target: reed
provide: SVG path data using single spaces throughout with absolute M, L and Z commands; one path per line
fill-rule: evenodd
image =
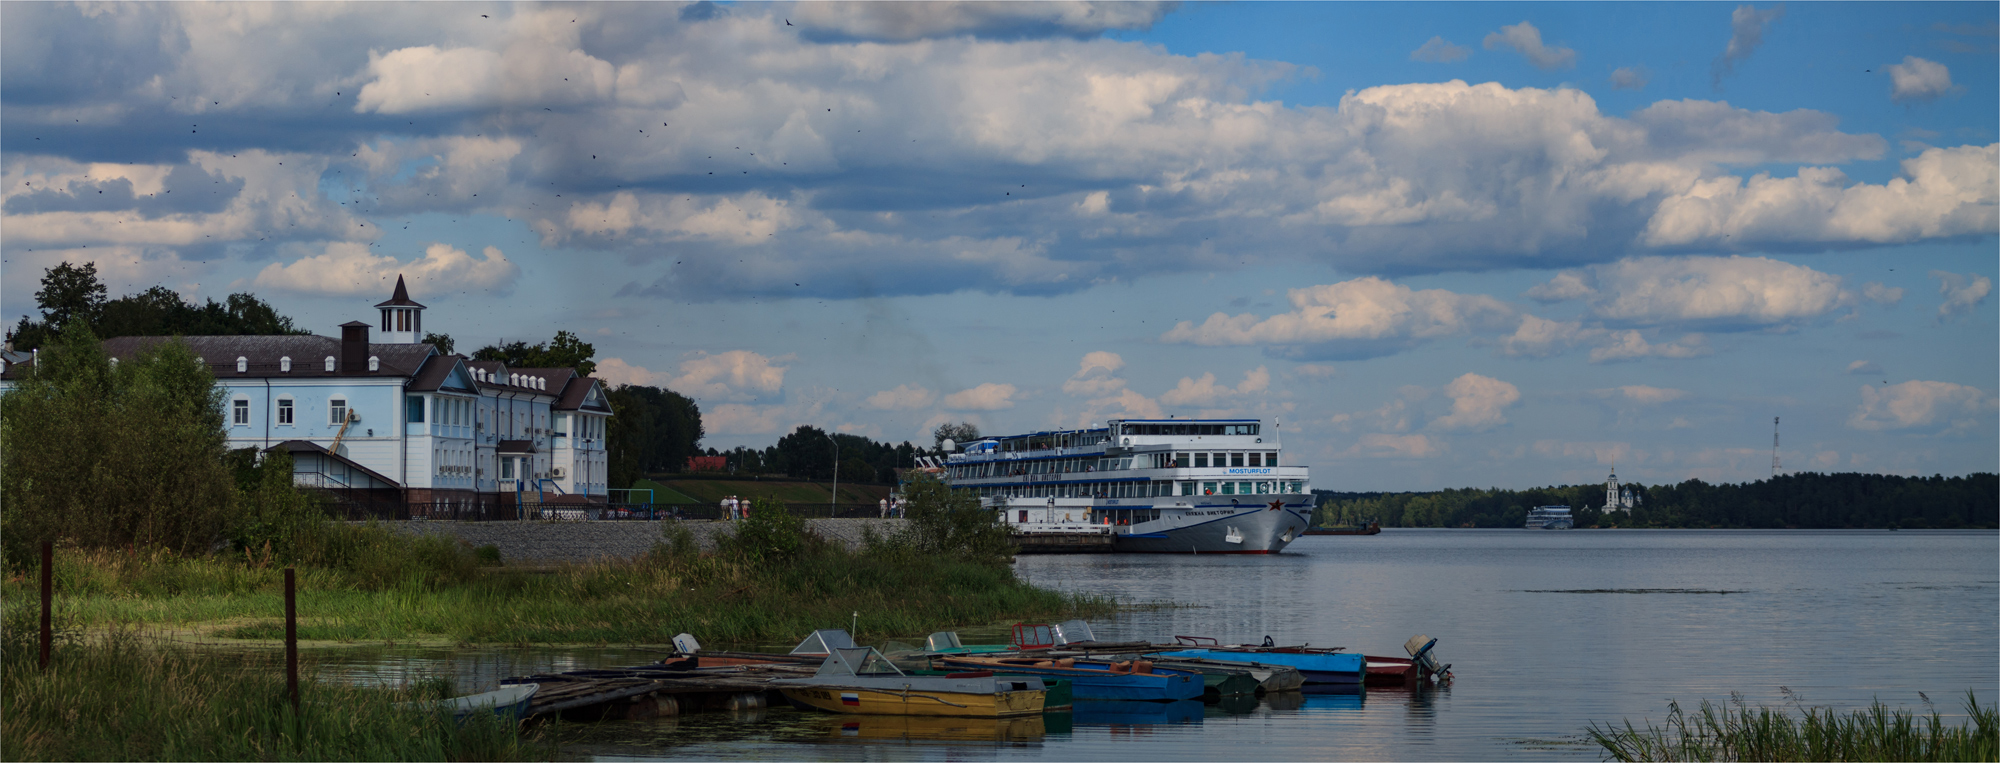
M 300 710 L 294 713 L 287 697 L 282 660 L 272 653 L 202 651 L 165 643 L 123 627 L 61 644 L 48 671 L 38 670 L 33 649 L 9 649 L 0 658 L 0 679 L 5 685 L 5 713 L 0 718 L 0 759 L 21 760 L 520 760 L 552 758 L 556 748 L 539 730 L 519 731 L 515 724 L 483 713 L 460 725 L 444 712 L 425 713 L 398 708 L 393 703 L 440 697 L 451 690 L 436 680 L 397 690 L 361 688 L 317 680 L 308 663 L 302 677 Z M 20 640 L 9 617 L 7 645 Z
M 1876 700 L 1870 708 L 1843 714 L 1829 708 L 1800 708 L 1800 718 L 1782 709 L 1747 706 L 1739 694 L 1721 706 L 1704 701 L 1691 716 L 1671 700 L 1663 727 L 1654 727 L 1649 721 L 1643 731 L 1625 720 L 1624 727 L 1592 725 L 1588 733 L 1610 759 L 1624 761 L 1992 761 L 2000 757 L 2000 722 L 1993 707 L 1982 707 L 1970 690 L 1966 696 L 1967 723 L 1950 726 L 1933 707 L 1926 716 L 1902 709 L 1890 710 Z

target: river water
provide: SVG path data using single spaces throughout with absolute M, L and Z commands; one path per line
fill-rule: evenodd
M 1864 707 L 1871 701 L 1923 710 L 1923 691 L 1946 717 L 1960 718 L 1967 689 L 1991 704 L 2000 688 L 2000 533 L 1934 531 L 1568 531 L 1390 529 L 1375 537 L 1309 536 L 1271 557 L 1110 555 L 1021 557 L 1017 572 L 1040 585 L 1116 596 L 1121 602 L 1157 604 L 1092 623 L 1100 640 L 1166 640 L 1175 635 L 1205 635 L 1239 643 L 1274 640 L 1397 656 L 1410 635 L 1429 634 L 1457 677 L 1451 687 L 1433 690 L 1368 690 L 1365 694 L 1280 696 L 1238 705 L 1105 708 L 1027 723 L 929 722 L 825 716 L 780 709 L 567 727 L 561 732 L 566 754 L 592 759 L 1063 760 L 1468 760 L 1601 758 L 1584 733 L 1591 724 L 1662 719 L 1672 698 L 1687 708 L 1739 694 L 1751 704 Z M 361 674 L 444 668 L 458 674 L 462 686 L 533 671 L 642 662 L 657 656 L 637 650 L 543 651 L 478 650 L 441 655 L 378 656 L 352 667 Z

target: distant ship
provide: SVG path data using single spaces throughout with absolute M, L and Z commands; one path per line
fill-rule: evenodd
M 1573 529 L 1574 523 L 1570 507 L 1566 505 L 1537 506 L 1528 513 L 1525 525 L 1526 529 Z

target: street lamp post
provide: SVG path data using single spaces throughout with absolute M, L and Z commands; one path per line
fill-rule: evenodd
M 837 499 L 838 475 L 839 462 L 838 453 L 839 449 L 838 442 L 830 433 L 825 434 L 834 445 L 833 487 L 829 502 L 829 518 L 833 518 L 835 514 L 835 506 Z

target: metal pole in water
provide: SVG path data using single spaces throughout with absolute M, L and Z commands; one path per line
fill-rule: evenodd
M 39 654 L 39 668 L 46 671 L 50 664 L 52 641 L 52 586 L 53 582 L 52 541 L 44 541 L 41 545 L 41 555 L 42 571 L 40 593 Z
M 299 704 L 297 656 L 295 589 L 295 568 L 285 568 L 284 573 L 286 667 L 289 700 L 296 716 Z

